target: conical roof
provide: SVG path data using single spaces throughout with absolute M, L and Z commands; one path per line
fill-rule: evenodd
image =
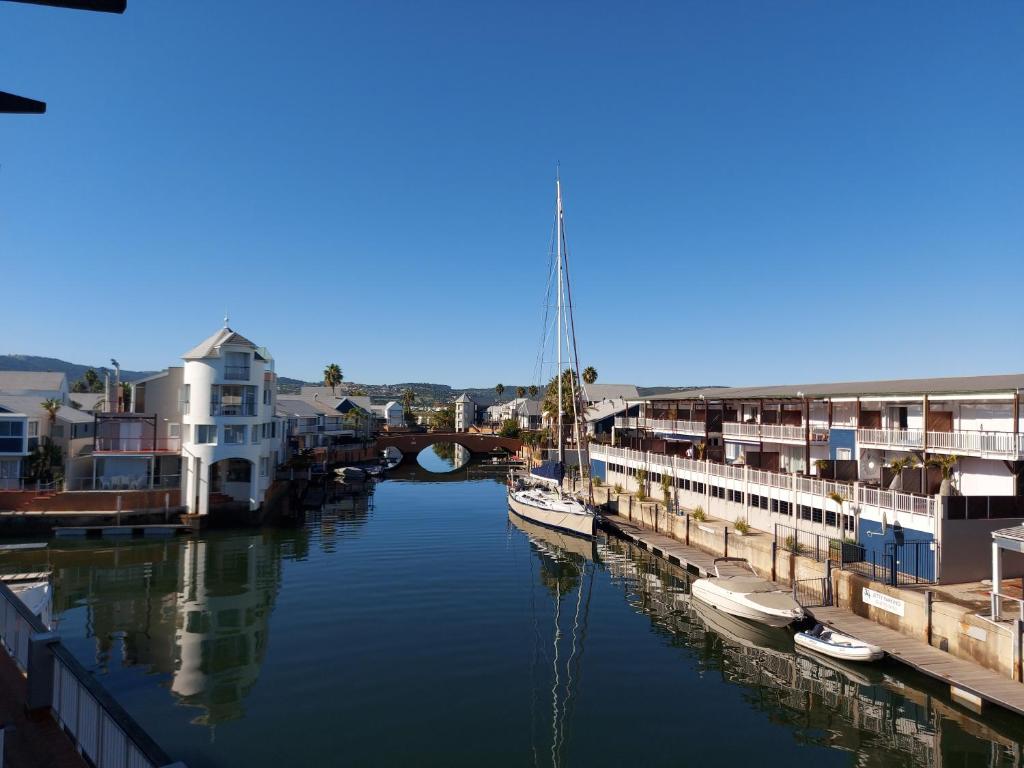
M 247 347 L 256 350 L 256 345 L 240 334 L 225 326 L 192 349 L 181 356 L 184 360 L 208 358 L 218 356 L 220 347 L 226 344 Z

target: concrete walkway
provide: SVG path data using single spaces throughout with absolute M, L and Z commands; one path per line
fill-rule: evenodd
M 913 667 L 923 673 L 988 702 L 996 704 L 1024 716 L 1024 685 L 971 662 L 957 658 L 924 642 L 856 615 L 847 609 L 835 607 L 816 607 L 809 610 L 818 621 L 844 633 L 881 647 L 892 657 Z
M 87 764 L 76 751 L 69 740 L 48 712 L 30 716 L 25 713 L 26 680 L 14 663 L 5 653 L 0 652 L 0 724 L 6 727 L 5 740 L 4 768 L 86 768 Z
M 698 549 L 688 546 L 669 536 L 652 531 L 617 515 L 605 513 L 601 517 L 602 522 L 625 538 L 651 552 L 700 575 L 714 575 L 714 557 Z

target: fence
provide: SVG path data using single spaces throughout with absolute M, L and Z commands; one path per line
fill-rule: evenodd
M 841 556 L 840 549 L 845 543 L 840 539 L 823 535 L 782 524 L 775 524 L 774 538 L 778 549 L 811 558 L 818 562 L 823 562 L 827 560 L 839 561 Z
M 1024 497 L 1016 496 L 950 496 L 945 498 L 946 504 L 946 518 L 952 520 L 998 519 L 1019 518 L 1024 518 Z
M 905 541 L 903 542 L 884 542 L 881 551 L 877 548 L 868 549 L 862 544 L 844 543 L 840 549 L 840 565 L 843 570 L 849 570 L 871 578 L 874 581 L 894 586 L 928 583 L 934 583 L 936 570 L 935 543 L 931 541 Z
M 795 580 L 792 587 L 794 599 L 803 607 L 811 607 L 832 605 L 832 593 L 830 577 L 814 577 L 805 579 Z
M 46 627 L 5 584 L 0 583 L 0 628 L 2 645 L 28 679 L 30 690 L 37 674 L 45 681 L 52 675 L 49 706 L 53 716 L 94 768 L 160 768 L 173 765 L 171 760 L 58 640 L 49 635 Z M 44 642 L 49 653 L 41 653 L 38 648 L 31 649 L 34 635 Z

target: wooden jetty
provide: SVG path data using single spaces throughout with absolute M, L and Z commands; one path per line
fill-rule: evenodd
M 715 557 L 693 547 L 688 546 L 669 536 L 652 531 L 631 522 L 626 518 L 612 514 L 602 514 L 599 522 L 638 546 L 690 571 L 702 576 L 715 575 L 714 561 Z
M 863 617 L 855 615 L 849 609 L 834 607 L 814 607 L 809 610 L 816 620 L 841 632 L 881 647 L 892 657 L 931 677 L 950 685 L 951 694 L 955 699 L 979 708 L 984 700 L 1019 714 L 1024 715 L 1024 685 L 972 662 L 957 658 L 920 640 L 908 636 Z

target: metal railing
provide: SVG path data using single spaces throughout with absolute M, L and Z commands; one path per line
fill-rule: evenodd
M 858 444 L 866 444 L 892 447 L 897 448 L 907 448 L 920 449 L 924 447 L 924 434 L 922 430 L 899 429 L 869 429 L 861 428 L 857 430 L 856 437 Z
M 930 430 L 927 434 L 928 450 L 934 452 L 947 452 L 965 455 L 1016 457 L 1019 453 L 1019 436 L 1009 432 L 967 431 L 935 432 Z
M 97 491 L 156 490 L 177 490 L 181 488 L 181 474 L 160 475 L 153 477 L 151 481 L 148 475 L 143 475 L 96 477 L 98 478 L 87 477 L 66 481 L 65 486 L 67 491 Z
M 745 473 L 748 484 L 788 490 L 796 488 L 800 492 L 826 497 L 834 491 L 853 503 L 913 514 L 934 517 L 936 509 L 935 497 L 885 490 L 746 467 L 739 467 L 711 462 L 640 451 L 632 449 L 600 445 L 592 445 L 590 457 L 605 461 L 619 459 L 633 463 L 651 471 L 664 472 L 681 477 L 683 472 L 697 475 L 698 482 L 704 482 L 713 477 L 741 479 Z M 749 492 L 758 493 L 757 488 L 748 488 Z
M 257 416 L 257 408 L 255 402 L 226 403 L 220 402 L 210 402 L 210 416 Z
M 841 548 L 848 543 L 837 537 L 824 535 L 783 524 L 775 524 L 774 537 L 776 545 L 779 550 L 801 555 L 813 559 L 818 562 L 824 562 L 828 560 L 839 561 L 841 557 Z
M 251 374 L 251 370 L 250 366 L 242 366 L 224 365 L 224 380 L 249 380 Z
M 931 541 L 885 542 L 881 551 L 875 548 L 869 550 L 864 545 L 844 542 L 839 551 L 839 562 L 842 569 L 859 573 L 875 581 L 892 586 L 927 583 L 934 583 L 936 571 L 935 542 Z
M 94 453 L 136 453 L 159 452 L 180 452 L 181 437 L 172 437 L 158 438 L 141 436 L 139 437 L 95 437 Z
M 826 577 L 813 577 L 794 581 L 792 587 L 793 598 L 802 608 L 832 605 L 832 593 L 830 580 Z

